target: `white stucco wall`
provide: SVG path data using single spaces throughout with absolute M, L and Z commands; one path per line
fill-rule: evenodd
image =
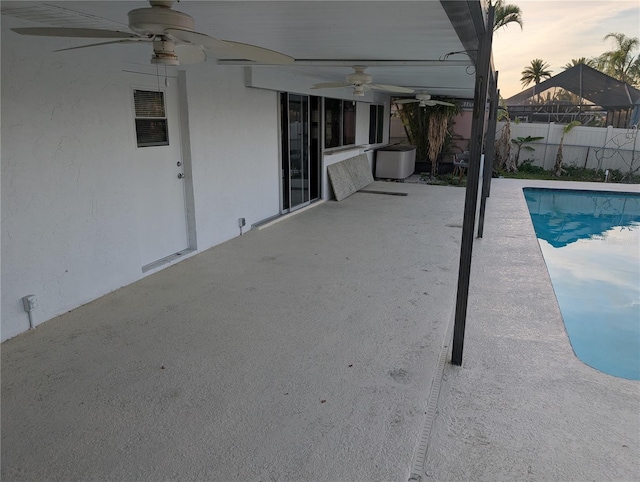
M 92 54 L 82 50 L 65 56 L 51 54 L 52 49 L 67 46 L 66 41 L 50 41 L 43 53 L 41 40 L 7 34 L 7 24 L 2 16 L 2 239 L 2 340 L 28 329 L 28 318 L 21 304 L 22 295 L 35 294 L 40 304 L 32 314 L 37 323 L 73 308 L 109 291 L 131 282 L 140 276 L 135 219 L 131 204 L 135 189 L 127 154 L 130 139 L 129 124 L 120 119 L 131 112 L 130 93 L 121 66 L 115 67 L 108 51 L 99 63 L 92 60 Z
M 131 166 L 134 139 L 131 98 L 132 75 L 124 70 L 156 71 L 144 62 L 151 55 L 148 46 L 112 46 L 52 54 L 53 49 L 70 46 L 73 41 L 19 36 L 8 30 L 28 23 L 2 16 L 2 315 L 1 333 L 2 341 L 28 329 L 29 323 L 20 298 L 35 293 L 39 304 L 32 314 L 36 325 L 142 277 L 135 213 L 136 180 Z M 198 250 L 206 249 L 239 235 L 238 217 L 245 217 L 248 226 L 279 211 L 278 93 L 245 87 L 243 67 L 222 67 L 209 63 L 189 67 L 186 76 L 194 201 Z M 170 82 L 176 82 L 176 70 L 169 72 Z
M 252 224 L 274 215 L 279 212 L 279 138 L 278 97 L 277 92 L 244 87 L 244 68 L 219 66 L 211 63 L 199 65 L 188 71 L 187 79 L 196 215 L 199 249 L 205 249 L 225 241 L 239 234 L 238 218 L 245 217 L 247 229 Z

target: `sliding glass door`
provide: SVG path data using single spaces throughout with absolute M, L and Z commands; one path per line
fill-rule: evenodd
M 289 212 L 305 205 L 318 196 L 318 190 L 316 185 L 318 181 L 317 168 L 317 158 L 318 154 L 314 152 L 319 144 L 310 138 L 310 124 L 312 112 L 310 96 L 281 93 L 281 109 L 282 117 L 281 121 L 282 141 L 282 212 Z

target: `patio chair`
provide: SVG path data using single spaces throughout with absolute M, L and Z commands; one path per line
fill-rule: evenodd
M 469 165 L 470 153 L 469 151 L 465 151 L 460 154 L 455 154 L 453 160 L 454 169 L 453 172 L 453 176 L 458 175 L 461 181 L 463 177 L 465 172 Z

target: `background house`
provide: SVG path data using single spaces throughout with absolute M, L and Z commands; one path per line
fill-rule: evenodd
M 640 100 L 640 90 L 584 64 L 578 64 L 548 79 L 505 100 L 510 118 L 523 122 L 554 122 L 566 124 L 577 119 L 584 125 L 599 127 L 627 128 L 637 124 L 639 120 Z

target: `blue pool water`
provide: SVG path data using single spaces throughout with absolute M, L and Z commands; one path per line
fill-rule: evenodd
M 524 192 L 535 230 L 553 285 L 568 335 L 575 354 L 585 363 L 603 372 L 627 379 L 640 380 L 640 194 L 527 188 Z

